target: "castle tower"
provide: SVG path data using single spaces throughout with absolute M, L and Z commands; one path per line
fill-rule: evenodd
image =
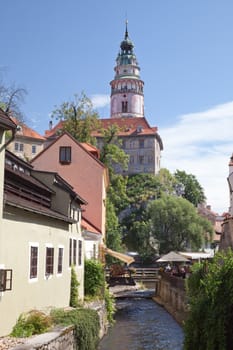
M 111 89 L 111 118 L 144 117 L 144 97 L 143 90 L 144 82 L 140 78 L 140 68 L 137 61 L 136 57 L 134 53 L 134 46 L 128 35 L 127 22 L 126 23 L 126 27 L 124 39 L 121 43 L 120 47 L 120 51 L 116 59 L 115 74 L 114 80 L 110 81 Z

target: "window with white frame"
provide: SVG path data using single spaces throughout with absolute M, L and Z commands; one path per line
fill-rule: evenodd
M 69 266 L 73 265 L 76 266 L 77 264 L 77 240 L 73 238 L 70 238 L 69 241 Z
M 45 274 L 46 276 L 51 275 L 54 273 L 54 248 L 50 246 L 47 246 L 46 249 L 46 263 Z
M 82 264 L 82 248 L 83 250 L 82 243 L 83 243 L 80 239 L 78 242 L 79 247 L 78 248 L 78 265 L 81 266 Z
M 32 145 L 32 154 L 36 154 L 36 145 Z
M 29 245 L 30 263 L 29 273 L 30 279 L 34 279 L 38 278 L 38 257 L 39 247 L 38 243 L 33 243 Z
M 64 248 L 62 247 L 58 247 L 58 260 L 57 273 L 60 274 L 62 273 L 63 269 L 63 260 Z

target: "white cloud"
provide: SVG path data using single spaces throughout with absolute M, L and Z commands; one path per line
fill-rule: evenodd
M 233 101 L 225 104 L 219 105 L 205 111 L 184 115 L 177 118 L 177 122 L 169 128 L 162 128 L 159 131 L 164 143 L 164 150 L 162 154 L 162 167 L 168 168 L 173 173 L 177 168 L 186 172 L 195 175 L 201 185 L 204 189 L 207 199 L 207 203 L 211 205 L 212 209 L 220 214 L 228 210 L 229 204 L 229 191 L 227 181 L 229 160 L 233 150 Z
M 100 108 L 108 106 L 110 103 L 110 99 L 109 95 L 99 94 L 95 94 L 91 96 L 91 100 L 93 104 L 93 107 L 96 108 Z

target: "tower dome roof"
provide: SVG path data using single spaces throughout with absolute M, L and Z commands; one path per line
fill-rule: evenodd
M 131 52 L 132 54 L 134 46 L 134 45 L 132 41 L 130 39 L 128 34 L 127 23 L 128 23 L 126 20 L 126 27 L 124 40 L 122 41 L 120 46 L 121 50 L 125 51 L 129 53 Z

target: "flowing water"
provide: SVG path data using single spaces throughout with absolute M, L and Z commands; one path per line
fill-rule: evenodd
M 151 299 L 145 298 L 145 292 L 141 292 L 133 297 L 117 300 L 117 312 L 115 318 L 116 322 L 113 327 L 109 330 L 108 334 L 101 340 L 98 350 L 177 350 L 181 350 L 183 346 L 183 333 L 182 329 L 172 317 L 167 313 L 165 309 L 157 304 Z

